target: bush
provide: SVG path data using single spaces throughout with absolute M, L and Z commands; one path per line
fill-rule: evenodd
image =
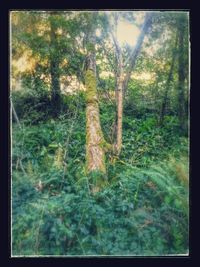
M 25 91 L 24 90 L 20 91 L 12 92 L 12 98 L 15 109 L 20 120 L 23 120 L 28 123 L 34 124 L 48 119 L 50 112 L 50 100 L 49 93 L 45 91 L 41 91 L 40 93 L 32 91 L 33 90 L 27 90 Z

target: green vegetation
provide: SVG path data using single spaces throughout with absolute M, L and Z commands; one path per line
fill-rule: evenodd
M 11 96 L 13 105 L 12 132 L 12 256 L 60 255 L 73 256 L 95 255 L 150 256 L 182 254 L 188 254 L 189 204 L 189 156 L 188 117 L 187 54 L 176 47 L 176 54 L 184 53 L 183 63 L 185 71 L 184 82 L 179 76 L 180 67 L 178 58 L 174 63 L 171 82 L 166 90 L 166 85 L 172 60 L 167 56 L 174 48 L 174 37 L 180 21 L 186 23 L 185 13 L 177 15 L 173 13 L 159 14 L 154 20 L 134 69 L 124 95 L 122 145 L 121 155 L 116 155 L 113 148 L 116 138 L 115 122 L 117 118 L 115 94 L 115 64 L 116 58 L 114 46 L 110 47 L 106 43 L 108 31 L 105 17 L 100 12 L 95 25 L 104 30 L 102 38 L 97 38 L 96 59 L 101 61 L 96 66 L 97 78 L 88 71 L 85 63 L 87 43 L 88 15 L 83 12 L 76 16 L 71 12 L 47 15 L 38 13 L 21 11 L 12 15 L 13 85 Z M 99 111 L 102 132 L 105 149 L 106 173 L 87 172 L 86 159 L 86 107 L 89 102 L 93 102 L 97 94 L 92 92 L 88 95 L 80 88 L 86 84 L 97 87 Z M 32 68 L 18 70 L 15 64 L 29 50 Z M 55 102 L 52 85 L 54 72 L 51 65 L 60 66 L 56 73 L 55 80 L 60 83 L 56 89 L 59 96 L 59 105 L 54 106 Z M 50 26 L 54 22 L 54 40 L 49 38 Z M 125 59 L 131 48 L 127 45 L 123 47 L 123 55 Z M 127 12 L 124 17 L 133 24 L 132 12 Z M 152 54 L 147 51 L 152 44 L 157 42 L 157 47 Z M 61 90 L 61 84 L 71 88 L 68 92 Z M 183 42 L 181 49 L 186 51 L 188 43 Z M 164 100 L 164 108 L 161 125 L 160 116 Z M 75 78 L 79 81 L 74 85 L 70 78 Z M 94 191 L 100 181 L 102 183 L 99 190 Z M 16 85 L 19 78 L 22 82 L 21 86 Z M 162 38 L 162 31 L 166 33 L 166 39 Z M 113 73 L 103 77 L 103 72 Z M 184 39 L 189 36 L 185 31 Z M 181 100 L 181 112 L 178 111 Z M 180 123 L 185 125 L 180 128 Z
M 161 129 L 156 126 L 156 121 L 152 116 L 144 119 L 132 119 L 127 115 L 124 119 L 124 141 L 122 154 L 120 158 L 110 157 L 107 161 L 107 186 L 101 191 L 92 196 L 89 189 L 91 177 L 86 176 L 85 169 L 85 112 L 80 110 L 76 118 L 62 116 L 56 120 L 51 120 L 32 126 L 23 124 L 23 131 L 17 125 L 13 126 L 13 236 L 13 254 L 20 255 L 140 255 L 158 255 L 186 253 L 188 248 L 188 143 L 187 138 L 178 136 L 176 129 L 176 121 L 171 117 L 166 118 L 165 126 Z M 104 108 L 102 124 L 106 130 L 108 126 L 109 109 Z M 23 173 L 18 162 L 21 157 L 25 173 Z

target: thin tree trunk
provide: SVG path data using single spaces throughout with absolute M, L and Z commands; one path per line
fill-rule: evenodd
M 118 68 L 119 68 L 117 80 L 117 136 L 116 149 L 117 155 L 119 155 L 121 151 L 122 145 L 122 130 L 123 110 L 123 97 L 127 88 L 130 77 L 135 65 L 137 57 L 141 49 L 142 44 L 146 33 L 151 23 L 152 14 L 148 13 L 145 18 L 145 20 L 140 34 L 136 45 L 133 51 L 132 52 L 130 57 L 128 61 L 130 61 L 130 66 L 124 78 L 124 75 L 122 57 L 122 53 L 120 49 L 118 49 Z
M 116 93 L 117 103 L 117 134 L 116 147 L 116 151 L 119 156 L 121 150 L 122 144 L 122 128 L 123 110 L 123 76 L 122 55 L 120 52 L 119 58 L 118 69 L 119 67 L 118 73 L 116 90 L 117 94 Z
M 174 65 L 174 58 L 172 58 L 172 63 L 170 69 L 170 70 L 167 81 L 165 91 L 163 100 L 161 109 L 160 118 L 159 125 L 162 126 L 163 124 L 164 118 L 166 111 L 167 102 L 168 96 L 169 91 L 172 77 Z
M 60 83 L 59 78 L 60 80 L 59 67 L 59 62 L 58 55 L 56 55 L 56 52 L 58 53 L 60 51 L 56 51 L 56 46 L 57 46 L 56 27 L 55 22 L 53 21 L 55 18 L 55 12 L 51 12 L 50 23 L 50 36 L 51 48 L 50 63 L 51 83 L 51 101 L 53 109 L 53 115 L 56 116 L 59 114 L 60 110 L 61 99 L 60 92 Z
M 166 84 L 164 96 L 161 109 L 160 118 L 159 123 L 161 127 L 163 125 L 164 117 L 165 115 L 167 102 L 169 90 L 170 89 L 170 85 L 172 81 L 172 79 L 174 67 L 176 56 L 176 50 L 178 38 L 178 34 L 176 37 L 175 45 L 172 53 L 172 60 L 169 73 L 168 78 Z
M 179 41 L 179 51 L 178 62 L 179 60 L 178 69 L 178 103 L 179 107 L 178 109 L 178 113 L 180 128 L 181 132 L 184 132 L 185 130 L 185 107 L 184 84 L 185 77 L 184 66 L 184 31 L 182 27 L 182 25 L 180 22 L 179 27 L 179 37 L 178 35 Z
M 10 101 L 11 105 L 13 114 L 16 121 L 19 127 L 22 128 L 19 120 L 14 106 L 12 101 L 11 99 L 11 103 Z
M 151 24 L 152 20 L 152 13 L 147 13 L 140 35 L 139 35 L 137 43 L 128 60 L 130 62 L 130 66 L 129 66 L 128 70 L 124 79 L 124 94 L 125 94 L 127 89 L 128 83 L 130 79 L 131 74 L 135 66 L 136 60 L 140 52 L 144 38 Z
M 19 126 L 20 129 L 22 129 L 22 127 L 16 112 L 15 108 L 13 104 L 12 97 L 10 103 L 11 104 L 12 112 L 16 121 L 18 126 Z M 21 158 L 18 158 L 18 161 L 21 169 L 24 175 L 27 175 L 25 170 L 23 166 Z

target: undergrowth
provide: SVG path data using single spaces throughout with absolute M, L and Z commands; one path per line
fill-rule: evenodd
M 90 180 L 85 171 L 85 113 L 81 110 L 69 116 L 62 115 L 56 120 L 51 119 L 31 126 L 22 122 L 22 130 L 14 123 L 12 133 L 12 169 L 12 255 L 155 255 L 183 254 L 188 252 L 188 226 L 189 214 L 188 209 L 189 203 L 188 147 L 187 138 L 177 135 L 176 118 L 167 117 L 163 128 L 158 127 L 156 119 L 152 115 L 142 119 L 125 116 L 123 124 L 123 147 L 121 157 L 107 156 L 107 183 L 101 191 L 92 195 L 90 191 Z M 112 126 L 109 109 L 102 118 L 104 132 L 110 132 Z

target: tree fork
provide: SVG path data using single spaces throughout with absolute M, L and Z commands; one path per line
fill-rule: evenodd
M 141 32 L 138 38 L 137 43 L 131 54 L 129 59 L 126 61 L 130 62 L 130 65 L 125 75 L 124 71 L 123 66 L 122 52 L 120 48 L 116 49 L 118 53 L 118 65 L 119 69 L 117 79 L 117 86 L 116 84 L 117 90 L 117 95 L 116 93 L 117 101 L 117 134 L 116 149 L 116 153 L 118 156 L 121 152 L 122 144 L 122 130 L 123 110 L 123 98 L 128 85 L 129 79 L 130 81 L 131 72 L 133 71 L 136 61 L 138 55 L 141 49 L 144 38 L 151 24 L 153 15 L 151 11 L 146 15 L 145 19 Z M 118 44 L 116 44 L 116 48 L 118 47 Z

